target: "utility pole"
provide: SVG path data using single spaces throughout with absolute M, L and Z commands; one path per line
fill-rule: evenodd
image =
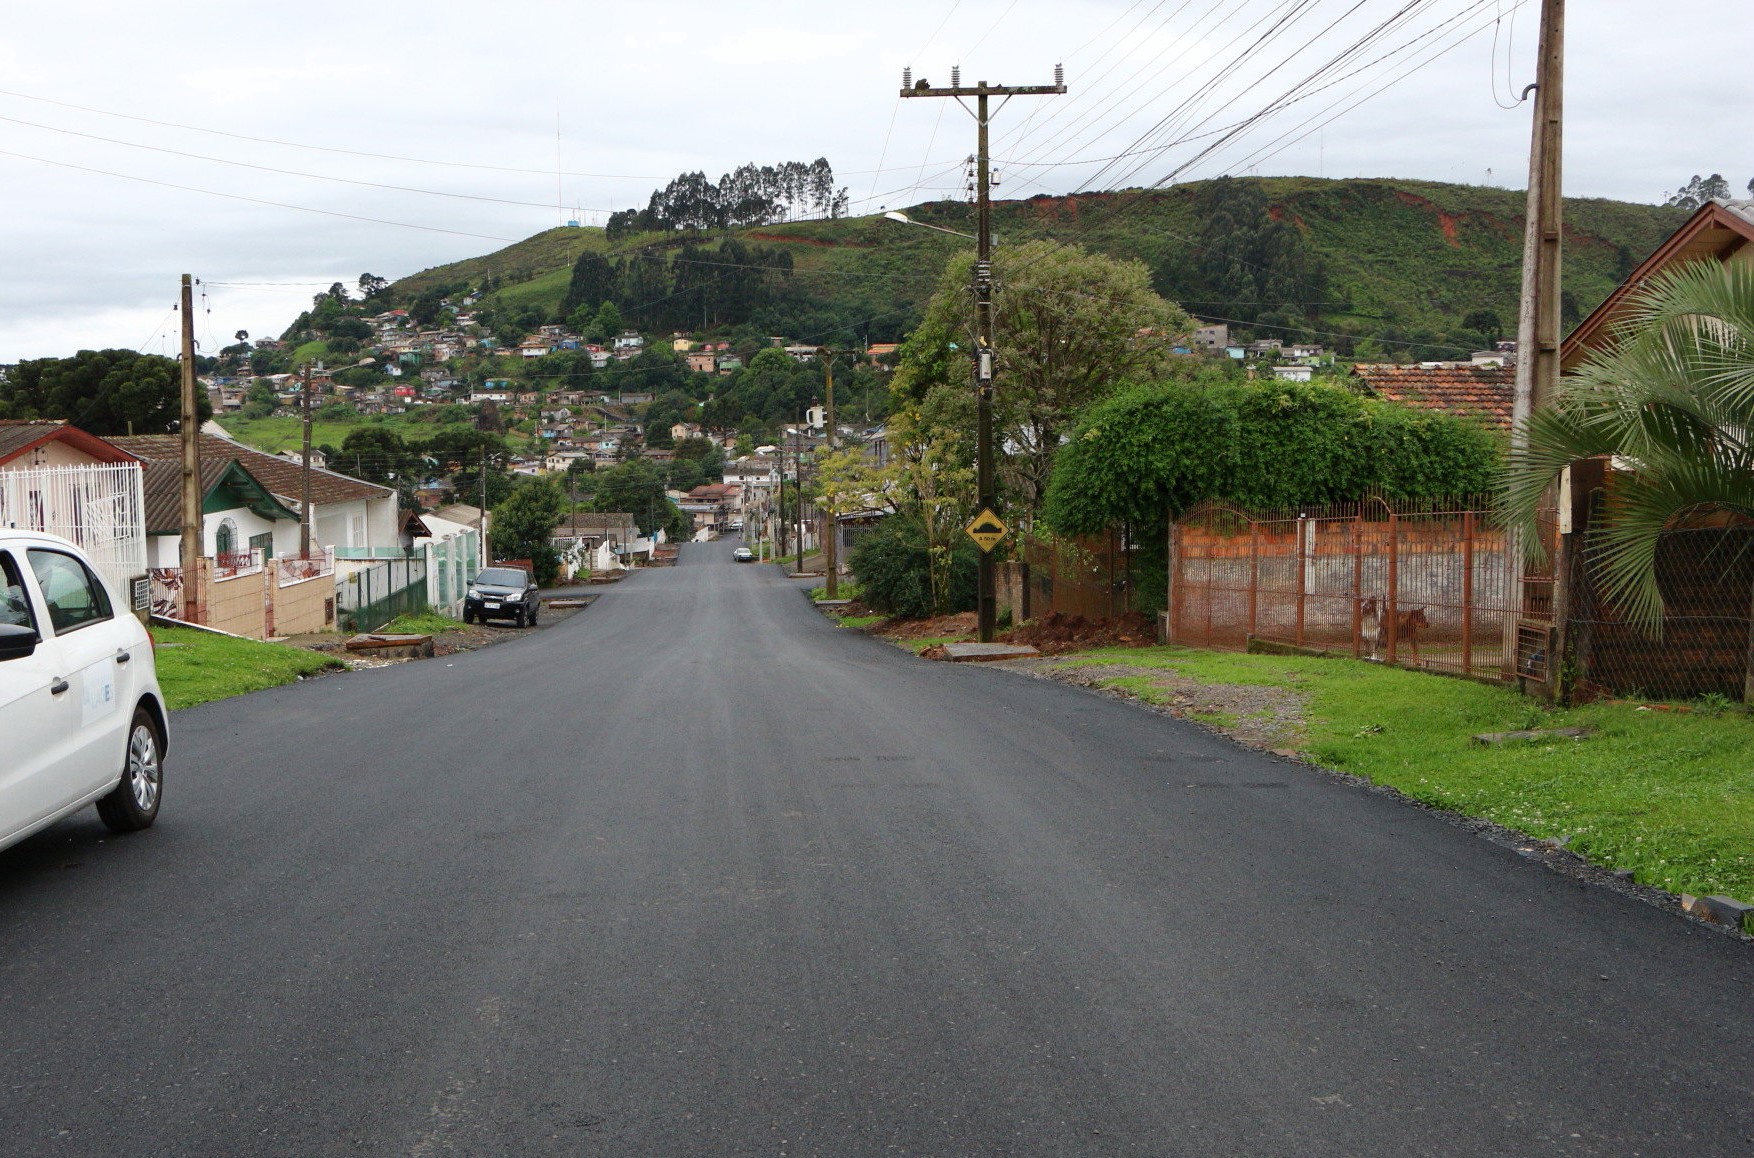
M 191 623 L 201 623 L 201 561 L 203 544 L 200 475 L 199 413 L 194 354 L 194 330 L 191 275 L 181 276 L 180 302 L 181 320 L 181 411 L 179 428 L 182 454 L 182 522 L 180 548 L 184 618 Z
M 925 97 L 975 98 L 977 130 L 977 253 L 974 275 L 976 306 L 976 341 L 973 359 L 977 404 L 977 496 L 982 512 L 996 512 L 992 418 L 994 364 L 991 259 L 991 221 L 989 127 L 991 116 L 988 99 L 995 96 L 1007 98 L 1024 95 L 1063 95 L 1066 91 L 1063 68 L 1056 64 L 1054 85 L 1022 86 L 989 85 L 984 80 L 969 88 L 960 85 L 960 70 L 953 67 L 950 87 L 933 87 L 924 79 L 913 85 L 910 69 L 903 72 L 902 98 Z M 995 565 L 989 547 L 984 546 L 979 556 L 977 580 L 977 638 L 982 642 L 993 642 L 996 632 Z
M 483 566 L 490 566 L 493 562 L 492 554 L 489 550 L 485 521 L 487 510 L 487 445 L 484 439 L 481 448 L 480 477 L 480 506 L 478 510 L 478 534 L 481 545 Z
M 831 510 L 823 513 L 825 532 L 824 543 L 827 599 L 838 599 L 838 525 L 836 513 Z M 818 355 L 824 358 L 826 371 L 825 398 L 828 449 L 831 454 L 836 446 L 836 425 L 834 399 L 833 351 L 825 347 L 818 350 Z
M 311 473 L 312 465 L 312 392 L 311 369 L 308 363 L 302 367 L 302 454 L 300 552 L 301 558 L 308 559 L 311 553 L 312 519 Z
M 1559 381 L 1561 306 L 1561 256 L 1563 220 L 1562 164 L 1564 0 L 1542 0 L 1540 33 L 1528 185 L 1512 431 L 1512 454 L 1527 449 L 1527 420 L 1535 410 L 1551 404 Z M 1553 696 L 1563 695 L 1560 678 L 1565 642 L 1564 622 L 1570 606 L 1565 536 L 1561 534 L 1553 568 L 1552 635 L 1546 647 L 1547 692 Z M 1531 545 L 1513 540 L 1506 554 L 1518 618 L 1507 625 L 1506 654 L 1521 663 L 1519 620 L 1528 613 L 1524 580 Z
M 801 574 L 804 570 L 805 545 L 804 522 L 804 502 L 802 456 L 806 421 L 795 434 L 798 440 L 794 450 L 794 463 L 796 474 L 795 496 L 796 540 L 797 561 L 795 572 Z

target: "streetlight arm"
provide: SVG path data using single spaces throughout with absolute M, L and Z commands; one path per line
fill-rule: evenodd
M 883 216 L 887 219 L 904 224 L 912 225 L 937 231 L 972 240 L 979 240 L 977 235 L 967 233 L 928 223 L 914 220 L 904 213 L 897 211 L 888 211 Z

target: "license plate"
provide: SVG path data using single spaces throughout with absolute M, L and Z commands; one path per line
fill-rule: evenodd
M 484 603 L 485 609 L 496 610 L 500 608 L 501 603 L 489 601 Z

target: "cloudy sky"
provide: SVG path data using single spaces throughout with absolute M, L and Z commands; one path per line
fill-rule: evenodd
M 0 30 L 0 190 L 6 274 L 0 293 L 0 363 L 110 346 L 175 353 L 177 277 L 187 271 L 203 282 L 196 337 L 211 352 L 241 330 L 276 335 L 316 291 L 367 271 L 391 278 L 486 251 L 575 217 L 595 224 L 685 169 L 717 176 L 743 163 L 828 158 L 859 213 L 957 194 L 973 122 L 949 101 L 897 99 L 902 68 L 942 85 L 957 64 L 966 83 L 1046 84 L 1063 61 L 1069 95 L 1014 100 L 995 121 L 994 152 L 1006 197 L 1195 179 L 1224 173 L 1390 176 L 1521 187 L 1530 117 L 1515 97 L 1532 78 L 1539 3 L 1514 0 L 891 0 L 881 5 L 774 0 L 758 5 L 649 0 L 645 3 L 365 4 L 312 0 L 293 6 L 166 0 L 153 4 L 68 0 L 13 9 Z M 1567 61 L 1566 194 L 1653 202 L 1695 173 L 1722 172 L 1741 195 L 1754 173 L 1754 141 L 1741 123 L 1754 33 L 1725 0 L 1590 0 L 1570 6 Z

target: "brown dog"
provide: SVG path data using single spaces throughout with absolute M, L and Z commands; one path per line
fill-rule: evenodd
M 1404 643 L 1410 648 L 1414 663 L 1419 661 L 1418 644 L 1419 632 L 1431 626 L 1422 606 L 1406 610 L 1397 610 L 1395 617 L 1395 635 L 1397 646 Z M 1376 598 L 1364 600 L 1360 607 L 1361 640 L 1369 646 L 1369 658 L 1377 661 L 1384 639 L 1383 613 Z
M 1430 623 L 1422 606 L 1404 611 L 1398 611 L 1396 617 L 1396 644 L 1404 643 L 1409 647 L 1414 662 L 1419 663 L 1418 641 L 1420 629 L 1429 629 Z

